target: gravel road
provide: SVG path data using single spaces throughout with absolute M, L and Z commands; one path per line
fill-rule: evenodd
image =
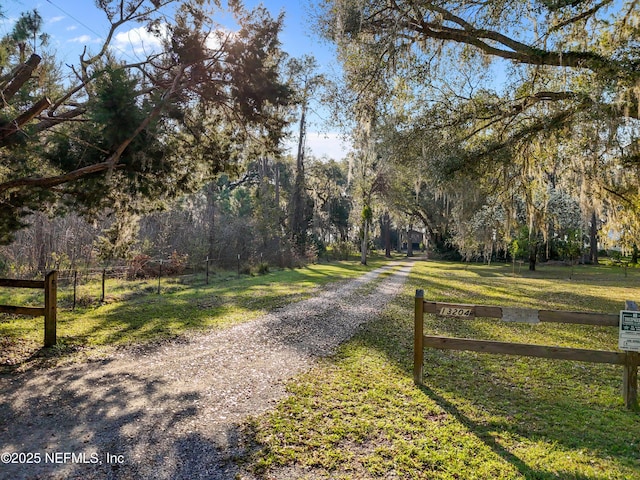
M 0 377 L 0 479 L 233 479 L 238 471 L 234 461 L 243 450 L 240 426 L 247 417 L 264 413 L 286 395 L 285 383 L 313 366 L 316 359 L 333 354 L 341 343 L 349 339 L 362 324 L 376 317 L 390 300 L 399 293 L 412 267 L 412 261 L 392 263 L 353 280 L 330 285 L 310 299 L 290 304 L 250 322 L 150 348 L 125 350 L 103 360 Z M 389 275 L 375 283 L 380 274 L 389 270 Z

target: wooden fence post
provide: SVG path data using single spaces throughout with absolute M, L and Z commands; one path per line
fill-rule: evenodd
M 56 344 L 56 333 L 57 311 L 57 271 L 51 271 L 46 275 L 44 289 L 45 296 L 44 321 L 44 347 L 50 347 Z
M 636 352 L 626 352 L 626 360 L 623 373 L 623 397 L 626 408 L 633 410 L 639 410 L 638 401 L 638 368 L 640 365 L 640 353 Z M 638 311 L 638 306 L 636 302 L 628 300 L 625 303 L 625 310 Z
M 623 381 L 623 395 L 626 408 L 637 411 L 639 409 L 638 402 L 638 368 L 640 365 L 640 353 L 636 352 L 627 352 L 626 354 L 627 360 L 624 366 Z
M 423 369 L 424 353 L 423 349 L 424 327 L 424 290 L 416 290 L 415 301 L 414 337 L 414 383 L 417 385 L 423 385 Z

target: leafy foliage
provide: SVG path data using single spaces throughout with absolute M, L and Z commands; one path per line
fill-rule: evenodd
M 521 227 L 529 229 L 531 247 L 546 245 L 541 251 L 549 258 L 566 233 L 580 228 L 590 240 L 592 261 L 604 217 L 612 230 L 626 230 L 638 210 L 636 157 L 640 135 L 637 32 L 639 20 L 637 2 L 587 1 L 512 2 L 494 1 L 431 2 L 326 0 L 318 9 L 318 30 L 337 45 L 345 71 L 345 83 L 352 93 L 353 111 L 375 118 L 374 141 L 379 156 L 392 165 L 386 197 L 399 212 L 422 221 L 434 240 L 453 234 L 455 243 L 472 256 L 486 256 L 496 243 L 504 250 Z M 479 220 L 480 211 L 498 206 L 504 212 L 502 224 L 486 225 Z
M 3 167 L 0 171 L 1 239 L 4 244 L 11 240 L 13 232 L 24 226 L 24 217 L 35 211 L 51 211 L 66 206 L 91 215 L 108 207 L 113 211 L 124 210 L 135 213 L 157 206 L 159 202 L 194 190 L 237 161 L 236 153 L 253 133 L 274 148 L 281 138 L 285 121 L 278 113 L 278 106 L 288 103 L 289 90 L 279 79 L 280 50 L 277 38 L 282 19 L 272 19 L 263 7 L 249 13 L 234 1 L 231 6 L 241 27 L 237 33 L 223 33 L 208 20 L 213 17 L 202 1 L 182 2 L 172 23 L 160 16 L 159 8 L 172 1 L 148 2 L 119 1 L 98 2 L 112 25 L 102 49 L 91 58 L 84 52 L 75 71 L 78 81 L 60 91 L 39 92 L 29 78 L 39 73 L 40 56 L 34 54 L 25 62 L 19 55 L 14 68 L 2 80 L 3 106 L 7 119 L 0 131 L 0 151 Z M 152 54 L 137 65 L 127 65 L 112 58 L 107 48 L 116 28 L 131 22 L 145 22 L 149 30 L 158 35 L 168 31 L 163 52 Z M 34 36 L 40 24 L 24 20 L 15 27 L 21 32 L 27 27 Z M 35 93 L 35 100 L 21 103 L 19 92 Z M 217 37 L 219 43 L 213 47 L 208 37 Z

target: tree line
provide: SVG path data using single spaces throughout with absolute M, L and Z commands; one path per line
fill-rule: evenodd
M 290 60 L 277 41 L 284 17 L 272 18 L 262 6 L 250 11 L 234 0 L 227 3 L 239 26 L 235 32 L 220 28 L 214 21 L 221 7 L 202 0 L 137 2 L 114 0 L 98 3 L 112 27 L 103 45 L 94 52 L 85 51 L 64 81 L 36 11 L 25 13 L 0 44 L 0 159 L 0 241 L 5 265 L 41 270 L 57 262 L 112 262 L 140 254 L 169 255 L 174 251 L 228 266 L 241 259 L 287 266 L 313 260 L 327 251 L 359 251 L 364 264 L 374 243 L 388 253 L 403 244 L 412 255 L 411 231 L 426 233 L 420 240 L 441 253 L 464 259 L 527 258 L 532 270 L 539 259 L 598 260 L 598 249 L 612 243 L 637 252 L 640 60 L 637 42 L 640 24 L 638 1 L 535 1 L 441 2 L 389 0 L 325 0 L 314 3 L 316 32 L 337 46 L 344 77 L 328 80 L 311 57 Z M 335 121 L 352 140 L 353 152 L 341 161 L 310 158 L 304 148 L 310 104 L 320 98 L 333 106 Z M 163 49 L 129 65 L 114 56 L 108 45 L 119 27 L 141 23 L 161 40 Z M 298 148 L 292 156 L 284 153 L 285 136 L 294 136 Z M 172 3 L 176 8 L 171 17 L 161 13 Z
M 150 257 L 167 258 L 175 253 L 190 258 L 195 269 L 206 259 L 221 268 L 263 263 L 282 266 L 300 265 L 326 254 L 328 246 L 336 258 L 347 258 L 358 242 L 359 213 L 354 214 L 353 189 L 357 187 L 348 161 L 309 158 L 305 146 L 308 108 L 332 87 L 312 57 L 290 58 L 281 50 L 278 37 L 284 17 L 272 18 L 262 6 L 248 12 L 238 1 L 227 4 L 239 24 L 236 32 L 221 29 L 213 20 L 221 7 L 206 2 L 132 2 L 122 0 L 98 3 L 112 27 L 98 52 L 84 51 L 72 69 L 72 80 L 62 80 L 63 72 L 47 48 L 42 19 L 36 10 L 24 13 L 1 43 L 2 107 L 0 146 L 4 168 L 0 171 L 0 235 L 3 270 L 31 274 L 52 268 L 77 269 Z M 163 43 L 163 49 L 131 65 L 115 57 L 108 45 L 118 28 L 141 23 Z M 283 142 L 291 125 L 298 148 L 294 156 L 285 155 Z M 172 3 L 177 7 L 169 18 L 161 12 Z
M 349 98 L 344 107 L 352 121 L 354 142 L 360 163 L 388 169 L 386 188 L 391 190 L 395 205 L 425 226 L 433 238 L 445 236 L 463 257 L 490 259 L 496 250 L 514 255 L 526 255 L 532 270 L 540 258 L 578 258 L 586 248 L 589 261 L 597 263 L 599 247 L 614 243 L 637 255 L 639 198 L 637 189 L 640 160 L 640 5 L 638 1 L 588 0 L 566 1 L 547 0 L 485 1 L 326 0 L 318 3 L 316 15 L 318 33 L 336 44 L 345 73 L 344 84 Z

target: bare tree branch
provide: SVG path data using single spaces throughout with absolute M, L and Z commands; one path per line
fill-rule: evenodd
M 586 19 L 592 16 L 604 7 L 613 3 L 613 0 L 603 0 L 603 1 L 591 8 L 579 14 L 561 22 L 560 23 L 551 25 L 548 34 L 559 30 L 567 26 L 578 22 Z

